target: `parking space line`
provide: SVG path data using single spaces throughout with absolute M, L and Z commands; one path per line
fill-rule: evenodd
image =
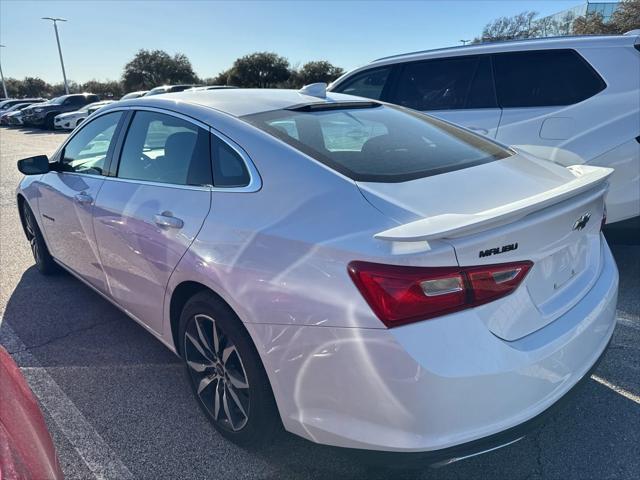
M 636 330 L 640 330 L 640 324 L 636 323 L 629 319 L 622 317 L 618 316 L 620 317 L 617 317 L 617 322 L 623 325 Z
M 602 378 L 596 375 L 592 375 L 591 378 L 597 382 L 619 394 L 629 399 L 638 404 L 640 404 L 640 396 L 634 394 L 618 386 L 613 384 Z
M 69 398 L 33 355 L 31 355 L 16 333 L 7 324 L 3 324 L 0 317 L 0 338 L 7 349 L 21 352 L 13 358 L 31 366 L 20 368 L 33 392 L 38 398 L 42 406 L 49 414 L 96 479 L 104 480 L 117 479 L 127 480 L 135 478 L 132 474 Z

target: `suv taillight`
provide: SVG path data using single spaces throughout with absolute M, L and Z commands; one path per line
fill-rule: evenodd
M 487 303 L 510 294 L 517 288 L 534 264 L 528 261 L 472 267 L 409 267 L 354 261 L 348 265 L 349 274 L 371 308 L 387 327 L 391 327 L 428 319 Z

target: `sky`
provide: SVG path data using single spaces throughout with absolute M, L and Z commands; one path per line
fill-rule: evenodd
M 124 66 L 139 49 L 162 49 L 171 54 L 184 53 L 191 61 L 197 76 L 211 77 L 230 67 L 236 58 L 257 51 L 272 51 L 288 58 L 293 67 L 312 60 L 326 60 L 347 70 L 384 56 L 419 50 L 458 45 L 461 39 L 471 39 L 480 34 L 484 25 L 497 17 L 513 15 L 525 10 L 533 10 L 544 16 L 580 4 L 581 0 L 484 0 L 374 1 L 178 1 L 117 1 L 36 1 L 0 0 L 0 45 L 0 64 L 5 77 L 37 76 L 51 83 L 62 82 L 62 76 L 52 23 L 41 19 L 45 16 L 66 18 L 67 22 L 58 25 L 68 80 L 78 81 L 120 79 Z

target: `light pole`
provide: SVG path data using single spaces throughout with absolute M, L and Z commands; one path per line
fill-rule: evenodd
M 471 42 L 471 40 L 467 40 L 461 39 L 460 42 L 461 42 L 463 46 L 470 42 Z
M 57 26 L 57 21 L 66 22 L 67 20 L 62 18 L 42 17 L 42 19 L 46 20 L 50 20 L 53 22 L 59 54 L 62 70 L 64 82 L 65 89 L 65 93 L 69 95 L 69 90 L 66 75 L 63 59 L 60 43 L 58 31 Z
M 8 96 L 6 86 L 4 79 L 4 78 L 1 67 L 0 65 L 0 78 L 1 80 L 5 99 L 9 97 Z M 0 45 L 0 47 L 5 47 L 5 45 Z

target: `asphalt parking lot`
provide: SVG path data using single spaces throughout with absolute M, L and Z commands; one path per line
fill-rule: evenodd
M 513 445 L 439 469 L 416 466 L 408 469 L 390 456 L 387 467 L 368 466 L 350 452 L 324 447 L 286 435 L 263 451 L 248 452 L 224 440 L 208 424 L 191 393 L 180 361 L 141 327 L 71 276 L 64 274 L 46 278 L 37 273 L 17 215 L 14 191 L 21 176 L 14 165 L 19 158 L 53 152 L 67 134 L 24 129 L 0 130 L 0 313 L 2 317 L 0 343 L 12 353 L 41 403 L 65 473 L 68 479 L 117 478 L 237 479 L 242 478 L 277 479 L 363 478 L 450 479 L 487 478 L 510 479 L 634 479 L 640 477 L 640 248 L 637 231 L 616 232 L 610 236 L 621 277 L 617 327 L 613 341 L 595 375 L 579 393 L 539 431 Z

